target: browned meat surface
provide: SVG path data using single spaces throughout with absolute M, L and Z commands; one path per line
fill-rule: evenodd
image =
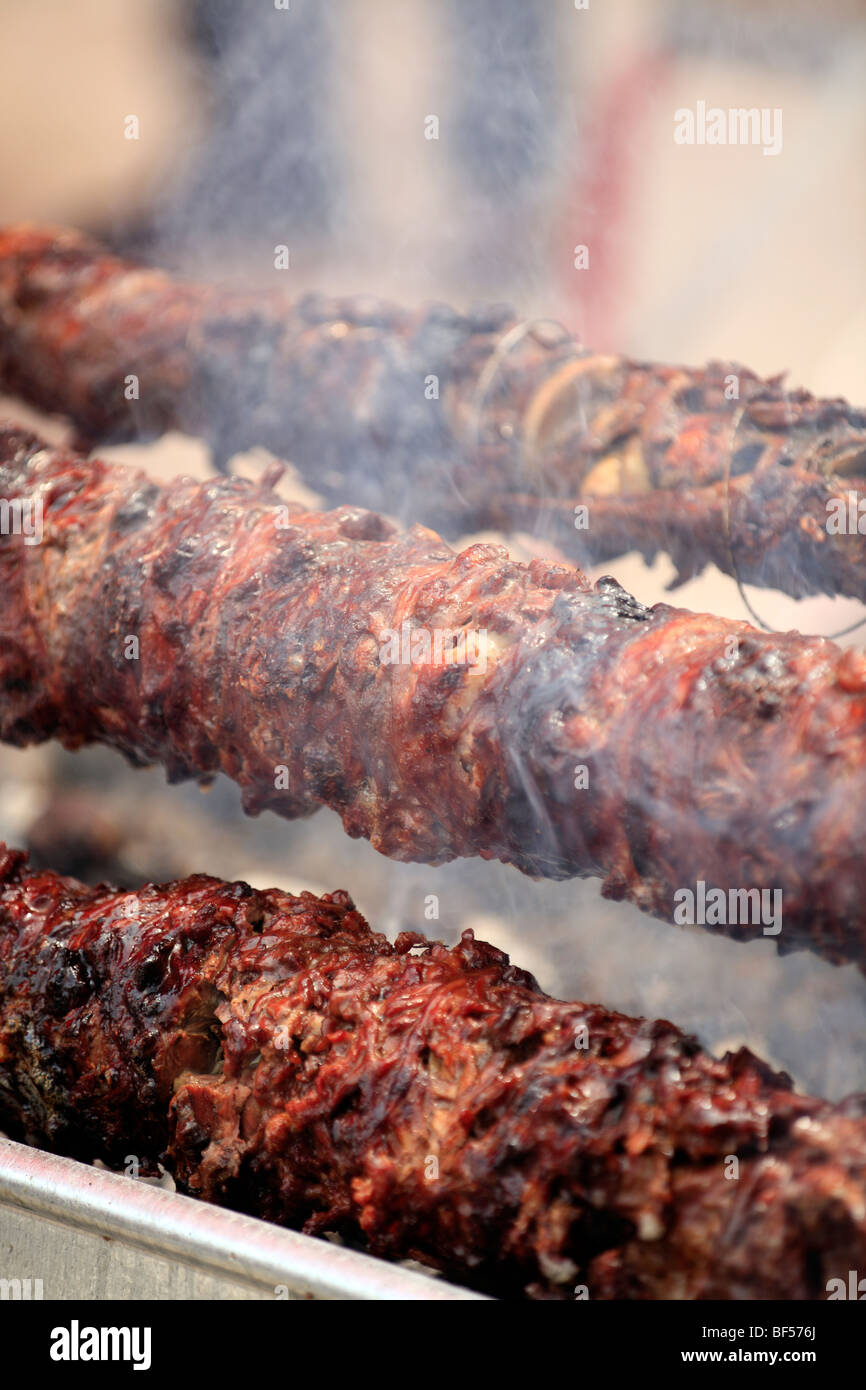
M 393 946 L 371 930 L 344 893 L 294 896 L 201 876 L 128 894 L 27 870 L 25 855 L 0 847 L 0 1124 L 32 1144 L 121 1164 L 132 1154 L 151 1167 L 161 1156 L 189 1192 L 312 1232 L 334 1231 L 384 1257 L 418 1257 L 459 1279 L 498 1294 L 571 1297 L 584 1284 L 593 1298 L 825 1298 L 827 1282 L 866 1262 L 866 1104 L 862 1097 L 834 1106 L 801 1095 L 745 1048 L 718 1061 L 668 1022 L 632 1019 L 589 1004 L 555 1002 L 499 951 L 467 935 L 452 949 L 405 932 Z
M 707 926 L 743 938 L 772 934 L 782 950 L 808 946 L 834 961 L 864 960 L 866 939 L 866 657 L 815 637 L 760 634 L 747 625 L 636 602 L 609 578 L 592 586 L 575 570 L 539 562 L 516 564 L 500 546 L 476 545 L 457 555 L 429 530 L 400 533 L 382 518 L 350 507 L 319 514 L 284 508 L 274 492 L 238 479 L 157 487 L 139 472 L 48 449 L 30 435 L 0 429 L 0 495 L 12 505 L 42 507 L 42 544 L 23 534 L 0 535 L 0 737 L 19 746 L 57 736 L 67 747 L 102 741 L 138 762 L 161 762 L 172 780 L 225 773 L 242 785 L 245 808 L 305 816 L 324 803 L 340 813 L 346 830 L 393 857 L 439 863 L 458 856 L 495 857 L 541 877 L 602 876 L 605 893 L 675 921 L 689 889 L 697 917 L 701 892 L 726 894 L 724 912 L 706 910 Z M 782 912 L 773 923 L 730 894 L 757 888 Z
M 866 495 L 866 412 L 758 377 L 734 362 L 694 370 L 589 353 L 554 324 L 524 325 L 502 306 L 461 315 L 439 305 L 413 313 L 364 298 L 338 300 L 312 294 L 294 303 L 280 289 L 241 294 L 192 284 L 116 259 L 76 232 L 15 227 L 0 232 L 0 387 L 73 420 L 86 444 L 152 436 L 174 427 L 209 440 L 221 462 L 240 449 L 261 445 L 294 462 L 310 485 L 332 502 L 374 506 L 456 535 L 484 527 L 531 531 L 553 538 L 576 563 L 605 560 L 629 550 L 670 553 L 682 580 L 711 562 L 751 583 L 773 586 L 798 596 L 824 591 L 866 599 L 861 534 L 828 530 L 828 508 Z M 589 505 L 589 524 L 575 526 L 575 505 Z

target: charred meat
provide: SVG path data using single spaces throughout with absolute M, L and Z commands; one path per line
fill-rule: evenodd
M 145 1168 L 163 1160 L 187 1192 L 315 1233 L 332 1232 L 388 1258 L 415 1257 L 481 1289 L 506 1296 L 628 1298 L 821 1298 L 829 1282 L 866 1261 L 866 1107 L 862 1098 L 834 1106 L 804 1096 L 745 1049 L 717 1060 L 669 1023 L 629 1018 L 596 1006 L 554 1001 L 499 951 L 467 935 L 452 949 L 404 932 L 393 945 L 370 929 L 345 893 L 294 896 L 201 876 L 129 894 L 28 870 L 25 855 L 0 847 L 0 1123 L 15 1137 L 78 1157 L 122 1164 L 134 1152 Z
M 760 634 L 747 625 L 660 606 L 644 608 L 609 578 L 591 586 L 576 570 L 544 562 L 516 563 L 498 545 L 475 545 L 458 554 L 427 529 L 402 533 L 379 516 L 352 507 L 319 514 L 288 505 L 265 486 L 238 479 L 157 486 L 140 472 L 47 448 L 31 435 L 0 429 L 0 491 L 11 522 L 0 543 L 0 737 L 19 746 L 57 736 L 68 748 L 101 741 L 140 763 L 162 763 L 172 780 L 226 774 L 242 786 L 246 810 L 305 816 L 324 803 L 340 813 L 346 830 L 394 858 L 439 863 L 460 856 L 496 857 L 538 877 L 601 876 L 605 893 L 674 921 L 695 921 L 737 937 L 773 936 L 781 949 L 812 948 L 835 962 L 866 958 L 866 657 L 815 637 Z
M 87 448 L 95 443 L 144 438 L 174 428 L 208 439 L 219 462 L 258 444 L 293 462 L 309 484 L 329 502 L 387 508 L 405 521 L 422 521 L 452 538 L 480 528 L 533 532 L 553 539 L 576 564 L 604 561 L 630 550 L 669 553 L 682 580 L 712 563 L 744 580 L 802 595 L 820 592 L 866 598 L 860 533 L 836 522 L 850 513 L 850 496 L 866 495 L 866 412 L 761 378 L 736 363 L 711 363 L 705 370 L 659 365 L 589 352 L 556 325 L 524 322 L 501 306 L 462 315 L 438 304 L 414 313 L 366 298 L 334 299 L 312 294 L 296 302 L 270 290 L 243 294 L 190 283 L 117 259 L 78 233 L 14 226 L 0 232 L 0 388 L 73 420 Z

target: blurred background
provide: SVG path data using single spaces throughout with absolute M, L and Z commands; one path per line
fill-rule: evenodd
M 374 0 L 0 0 L 0 219 L 74 224 L 95 233 L 124 253 L 221 282 L 265 282 L 277 243 L 291 247 L 291 288 L 381 295 L 407 302 L 508 300 L 523 314 L 557 318 L 594 348 L 689 364 L 728 357 L 821 394 L 866 402 L 866 8 L 860 0 L 724 0 Z M 391 934 L 410 925 L 452 941 L 467 925 L 505 948 L 556 995 L 598 999 L 629 1012 L 668 1015 L 717 1050 L 745 1042 L 831 1097 L 866 1086 L 866 980 L 852 967 L 839 971 L 803 955 L 778 959 L 768 939 L 741 946 L 654 922 L 627 906 L 602 902 L 596 883 L 536 884 L 499 865 L 462 863 L 439 869 L 390 863 L 347 837 L 329 811 L 301 823 L 244 819 L 235 787 L 168 788 L 159 769 L 136 773 L 104 749 L 69 755 L 53 747 L 0 753 L 0 838 L 30 847 L 39 862 L 93 881 L 106 877 L 125 885 L 202 870 L 292 889 L 347 887 L 375 926 Z M 776 156 L 754 146 L 676 145 L 675 110 L 707 106 L 781 108 L 783 142 Z M 858 604 L 843 600 L 795 600 L 751 590 L 755 609 L 774 626 L 829 633 L 862 615 Z M 202 443 L 174 435 L 149 446 L 102 451 L 139 462 L 161 477 L 208 471 Z M 744 617 L 734 582 L 712 570 L 676 592 L 683 606 Z M 647 603 L 663 598 L 671 567 L 629 556 L 614 566 L 619 580 Z M 35 421 L 51 439 L 66 437 L 61 422 Z M 18 403 L 0 400 L 3 413 L 34 422 Z M 588 247 L 589 267 L 575 269 L 575 247 Z M 534 550 L 528 536 L 510 545 L 522 557 Z M 424 917 L 429 894 L 437 895 L 439 918 Z

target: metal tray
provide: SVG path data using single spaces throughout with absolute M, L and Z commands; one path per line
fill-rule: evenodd
M 284 1299 L 469 1300 L 483 1297 L 422 1272 L 379 1260 L 322 1239 L 312 1238 L 142 1182 L 0 1138 L 0 1299 Z

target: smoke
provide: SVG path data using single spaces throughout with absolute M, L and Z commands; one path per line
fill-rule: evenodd
M 186 152 L 155 217 L 156 248 L 162 257 L 189 264 L 206 257 L 236 255 L 246 248 L 285 242 L 287 236 L 310 238 L 327 234 L 334 198 L 342 179 L 340 153 L 332 122 L 333 105 L 328 96 L 336 78 L 331 66 L 333 8 L 307 0 L 292 0 L 288 10 L 254 0 L 196 0 L 190 11 L 191 38 L 199 51 L 203 83 L 210 93 L 210 110 L 199 146 Z
M 419 0 L 380 0 L 374 8 L 349 0 L 292 0 L 285 10 L 266 0 L 198 0 L 189 7 L 189 36 L 207 109 L 198 141 L 178 139 L 178 164 L 154 208 L 147 250 L 148 258 L 199 273 L 221 271 L 227 263 L 243 277 L 261 279 L 272 246 L 290 245 L 298 283 L 319 281 L 321 288 L 394 294 L 407 300 L 507 292 L 521 299 L 544 279 L 548 267 L 551 217 L 539 216 L 570 176 L 563 115 L 570 104 L 556 50 L 560 14 L 545 0 L 450 0 L 438 7 Z
M 249 280 L 261 280 L 277 244 L 292 248 L 292 272 L 285 289 L 293 296 L 315 282 L 326 292 L 386 293 L 406 300 L 503 298 L 561 317 L 551 212 L 580 169 L 582 153 L 574 118 L 583 94 L 564 83 L 557 50 L 557 8 L 547 0 L 449 0 L 438 6 L 411 0 L 382 0 L 374 6 L 339 0 L 292 0 L 287 11 L 261 0 L 197 0 L 189 24 L 209 107 L 199 144 L 184 153 L 153 214 L 151 258 L 214 279 L 229 265 Z M 596 883 L 534 883 L 499 865 L 460 862 L 435 869 L 387 862 L 362 843 L 348 842 L 335 816 L 323 810 L 308 825 L 243 818 L 235 789 L 221 783 L 207 813 L 232 832 L 237 856 L 207 862 L 206 840 L 185 869 L 245 876 L 251 858 L 270 865 L 286 888 L 315 877 L 323 888 L 348 887 L 375 926 L 393 933 L 409 926 L 452 941 L 474 921 L 557 996 L 595 999 L 628 1012 L 668 1016 L 716 1049 L 747 1043 L 814 1089 L 834 1097 L 863 1084 L 866 1050 L 861 1027 L 866 983 L 855 969 L 836 970 L 804 954 L 779 958 L 771 940 L 744 945 L 656 923 L 629 906 L 602 901 Z M 431 413 L 419 390 L 419 372 L 434 372 L 460 334 L 445 313 L 431 323 L 419 358 L 393 364 L 375 422 L 390 421 L 390 434 L 363 453 L 368 505 L 413 520 L 419 497 L 376 462 L 390 447 L 397 458 L 411 440 L 428 442 Z M 664 286 L 643 295 L 645 334 L 665 322 L 703 318 L 727 288 L 756 232 L 747 218 L 706 258 L 689 242 L 674 294 Z M 665 41 L 706 54 L 756 48 L 745 16 L 722 29 L 717 7 L 671 6 Z M 808 52 L 794 42 L 790 63 L 833 70 L 826 54 L 816 59 L 811 30 Z M 796 30 L 764 31 L 772 55 Z M 340 402 L 335 401 L 332 438 L 340 443 Z M 795 210 L 780 197 L 773 223 Z

